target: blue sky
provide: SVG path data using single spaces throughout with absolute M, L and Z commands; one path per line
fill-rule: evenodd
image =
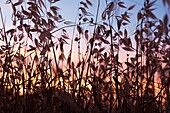
M 61 11 L 64 17 L 68 19 L 74 20 L 76 17 L 77 11 L 79 6 L 79 2 L 83 0 L 62 0 L 57 4 L 61 7 Z M 136 6 L 133 11 L 132 13 L 135 12 L 133 13 L 137 13 L 142 6 L 143 6 L 143 1 L 145 0 L 120 0 L 124 2 L 126 2 L 124 3 L 128 6 L 135 4 L 136 4 Z M 155 11 L 156 16 L 160 17 L 164 17 L 163 16 L 166 10 L 165 9 L 162 3 L 162 0 L 157 0 L 157 1 L 154 7 L 157 8 Z M 91 12 L 95 14 L 95 13 L 97 6 L 97 2 L 98 0 L 91 0 L 92 4 L 93 2 L 93 7 L 89 9 L 90 11 Z M 100 11 L 104 10 L 104 9 L 106 5 L 105 0 L 100 0 L 101 1 L 101 5 L 99 6 L 101 6 Z M 114 1 L 112 0 L 107 0 L 110 1 Z M 154 0 L 150 0 L 152 1 Z
M 55 5 L 57 5 L 62 9 L 59 11 L 62 15 L 64 19 L 65 18 L 66 19 L 74 22 L 76 18 L 79 6 L 80 6 L 79 3 L 80 1 L 84 1 L 82 0 L 61 0 Z M 5 4 L 6 0 L 0 0 L 0 6 L 2 10 L 5 21 L 6 19 L 6 23 L 7 25 L 7 22 L 10 27 L 11 9 L 11 8 L 9 4 Z M 145 0 L 120 0 L 125 2 L 126 6 L 129 6 L 133 4 L 136 4 L 136 6 L 133 11 L 132 14 L 135 16 L 132 16 L 133 21 L 135 19 L 137 18 L 135 18 L 136 14 L 143 5 L 143 1 Z M 155 15 L 161 18 L 163 18 L 163 16 L 166 10 L 165 9 L 162 3 L 162 0 L 157 0 L 157 1 L 154 7 L 158 9 L 155 10 Z M 95 15 L 97 6 L 97 1 L 99 0 L 91 0 L 92 4 L 93 2 L 93 7 L 89 8 L 89 11 L 93 14 Z M 101 2 L 100 9 L 101 13 L 104 9 L 106 5 L 105 0 L 100 0 Z M 135 25 L 135 20 L 133 24 Z M 11 0 L 14 1 L 18 1 L 16 0 Z M 110 1 L 114 1 L 112 0 L 107 0 Z M 1 21 L 0 24 L 1 26 Z
M 62 9 L 58 12 L 63 16 L 63 18 L 70 21 L 75 22 L 78 10 L 78 9 L 80 6 L 79 2 L 82 1 L 86 1 L 84 0 L 60 0 L 56 5 Z M 128 7 L 134 4 L 136 4 L 136 7 L 131 11 L 132 15 L 130 20 L 131 22 L 130 26 L 127 27 L 128 30 L 131 35 L 132 35 L 136 28 L 134 27 L 137 25 L 137 21 L 136 16 L 137 12 L 142 8 L 144 0 L 120 0 L 126 3 L 124 4 Z M 5 4 L 6 0 L 0 0 L 0 7 L 1 7 L 7 29 L 13 27 L 12 25 L 11 16 L 11 5 L 7 4 Z M 162 0 L 157 0 L 156 5 L 155 3 L 154 8 L 157 8 L 154 14 L 161 19 L 162 19 L 166 11 L 162 3 Z M 97 2 L 98 0 L 89 0 L 92 2 L 93 6 L 88 9 L 89 11 L 90 12 L 95 15 L 96 13 L 97 6 Z M 100 0 L 101 1 L 100 8 L 100 14 L 101 14 L 102 11 L 104 11 L 104 9 L 106 6 L 105 0 Z M 2 28 L 2 24 L 0 20 L 0 28 Z M 122 10 L 118 10 L 119 11 L 118 13 L 124 12 Z M 14 2 L 19 1 L 17 0 L 11 0 Z M 111 1 L 115 1 L 113 0 L 108 0 L 108 2 Z M 102 18 L 99 18 L 99 22 L 101 19 Z M 72 32 L 73 31 L 69 32 L 72 33 Z M 154 0 L 150 0 L 152 1 Z
M 66 20 L 71 20 L 69 21 L 75 22 L 78 10 L 78 8 L 82 5 L 79 5 L 79 2 L 84 0 L 60 0 L 60 2 L 58 2 L 59 7 L 61 8 L 60 12 L 62 15 Z M 132 13 L 131 18 L 131 22 L 130 26 L 127 26 L 128 31 L 129 29 L 130 34 L 134 34 L 133 33 L 135 29 L 136 24 L 137 26 L 137 20 L 136 16 L 138 11 L 143 7 L 143 4 L 144 0 L 120 0 L 126 3 L 124 4 L 128 7 L 134 4 L 137 6 L 130 12 Z M 162 0 L 157 0 L 156 5 L 155 3 L 154 8 L 156 8 L 156 10 L 154 12 L 155 15 L 161 19 L 162 19 L 166 11 L 166 10 L 163 5 Z M 87 10 L 90 10 L 88 11 L 95 15 L 96 13 L 97 5 L 97 1 L 99 0 L 91 0 L 92 4 L 93 2 L 93 7 L 91 7 Z M 102 10 L 103 12 L 106 6 L 105 0 L 100 0 L 101 4 L 100 5 L 100 10 L 99 21 L 101 20 L 101 16 Z M 120 10 L 117 12 L 120 13 L 124 11 Z M 113 0 L 108 0 L 108 2 L 111 1 L 115 1 Z M 154 0 L 150 0 L 152 1 Z

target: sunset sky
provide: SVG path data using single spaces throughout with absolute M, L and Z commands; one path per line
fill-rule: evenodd
M 78 23 L 77 19 L 79 11 L 79 7 L 81 7 L 80 1 L 86 1 L 84 0 L 61 0 L 54 5 L 58 6 L 60 8 L 59 12 L 65 20 L 66 20 Z M 143 4 L 144 0 L 122 0 L 120 1 L 125 2 L 125 6 L 129 7 L 135 4 L 137 6 L 131 11 L 130 20 L 131 22 L 126 28 L 128 32 L 128 37 L 132 37 L 132 34 L 135 32 L 137 24 L 137 17 L 136 17 L 138 12 L 143 6 Z M 11 18 L 12 14 L 12 8 L 10 4 L 6 4 L 6 1 L 8 0 L 0 0 L 0 5 L 2 12 L 3 17 L 5 24 L 6 30 L 8 30 L 12 28 L 16 28 L 12 24 Z M 155 16 L 162 20 L 164 16 L 167 11 L 167 8 L 164 8 L 163 3 L 162 5 L 162 0 L 157 0 L 156 4 L 152 7 L 157 9 L 154 12 Z M 89 0 L 92 2 L 93 6 L 91 7 L 89 7 L 88 12 L 92 13 L 92 14 L 95 19 L 96 13 L 98 0 Z M 130 54 L 130 56 L 134 56 L 133 52 L 123 51 L 123 53 L 120 49 L 119 60 L 119 61 L 123 62 L 126 61 L 127 54 Z M 74 62 L 78 62 L 78 58 L 77 43 L 76 41 L 73 45 L 73 49 L 72 60 Z M 101 16 L 102 12 L 104 11 L 106 7 L 106 3 L 105 0 L 99 0 L 101 1 L 100 6 L 98 21 L 98 22 L 102 21 Z M 80 52 L 82 56 L 83 56 L 86 50 L 87 45 L 87 41 L 85 41 L 81 43 L 81 47 L 80 47 L 82 51 Z M 71 41 L 70 39 L 75 38 L 76 36 L 76 32 L 74 35 L 73 30 L 74 27 L 71 27 L 73 28 L 67 30 L 69 36 L 69 42 Z M 71 47 L 70 45 L 65 46 L 64 44 L 64 48 L 66 59 L 68 56 L 68 54 Z M 115 15 L 123 13 L 125 11 L 122 9 L 115 9 Z M 86 25 L 88 26 L 82 26 L 86 28 L 84 29 L 89 29 L 89 31 L 90 32 L 92 32 L 91 34 L 89 33 L 89 35 L 93 36 L 92 35 L 93 32 L 90 28 L 92 26 Z M 116 19 L 113 19 L 113 25 L 111 25 L 117 29 Z M 3 29 L 2 20 L 1 16 L 0 19 L 0 30 Z M 60 32 L 55 33 L 55 37 L 60 38 L 61 36 Z M 58 26 L 59 28 L 64 26 L 64 24 L 62 24 Z M 14 3 L 18 1 L 19 0 L 12 0 Z M 61 53 L 57 53 L 58 57 L 57 55 L 57 59 Z M 107 0 L 109 4 L 109 2 L 115 0 Z M 135 42 L 133 38 L 132 39 L 132 43 Z M 50 55 L 53 59 L 54 56 L 50 54 Z M 42 47 L 38 52 L 42 51 Z M 125 28 L 120 29 L 123 31 Z M 38 34 L 37 37 L 35 36 L 36 39 L 39 36 Z M 25 4 L 26 3 L 21 4 L 24 6 Z M 107 45 L 107 47 L 109 46 L 110 48 L 110 45 Z M 27 49 L 24 48 L 24 50 L 27 50 Z M 58 50 L 57 52 L 60 50 L 58 48 Z M 26 51 L 22 52 L 24 53 Z M 48 3 L 47 6 L 49 5 Z M 154 0 L 150 0 L 152 1 Z M 1 45 L 1 41 L 0 43 Z
M 79 7 L 81 7 L 82 6 L 78 3 L 84 0 L 60 0 L 60 1 L 55 4 L 60 8 L 59 12 L 63 17 L 65 19 L 69 21 L 75 22 L 77 17 Z M 135 26 L 137 25 L 137 20 L 136 16 L 138 11 L 143 7 L 143 4 L 144 0 L 138 1 L 140 0 L 121 0 L 121 1 L 126 3 L 124 4 L 128 7 L 134 4 L 137 6 L 131 11 L 131 18 L 130 20 L 131 22 L 129 26 L 127 26 L 127 31 L 128 29 L 129 34 L 133 34 L 136 28 Z M 5 24 L 8 30 L 9 29 L 13 27 L 12 25 L 11 16 L 12 12 L 11 11 L 12 9 L 10 4 L 6 4 L 6 1 L 8 0 L 0 0 L 0 6 L 2 10 L 4 21 L 5 19 Z M 166 11 L 166 7 L 165 9 L 162 3 L 162 0 L 157 0 L 156 4 L 154 6 L 156 9 L 154 14 L 161 19 L 162 19 Z M 89 0 L 92 2 L 93 6 L 94 7 L 89 7 L 88 11 L 92 13 L 95 17 L 96 13 L 96 12 L 98 0 Z M 105 7 L 106 9 L 106 4 L 105 0 L 100 0 L 100 12 L 99 16 L 98 21 L 101 21 L 101 15 L 104 10 Z M 118 10 L 120 9 L 116 10 L 115 9 L 115 13 L 120 13 L 124 11 L 122 9 Z M 68 31 L 71 36 L 73 32 L 72 31 L 73 29 L 72 28 L 68 30 Z M 0 28 L 2 28 L 2 23 L 0 20 Z M 19 0 L 12 0 L 14 3 L 18 1 Z M 110 1 L 115 1 L 113 0 L 107 0 L 109 4 Z M 23 5 L 25 5 L 24 2 Z M 117 25 L 112 25 L 115 26 Z M 150 0 L 152 1 L 154 0 Z M 70 47 L 69 45 L 68 47 Z

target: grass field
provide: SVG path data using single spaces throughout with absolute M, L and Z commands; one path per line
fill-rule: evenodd
M 130 35 L 128 27 L 131 23 L 131 13 L 136 5 L 126 6 L 125 2 L 117 1 L 106 1 L 106 9 L 102 12 L 99 11 L 101 6 L 100 1 L 96 2 L 97 6 L 95 16 L 88 12 L 88 8 L 94 6 L 90 0 L 85 0 L 81 1 L 78 11 L 77 19 L 75 23 L 63 19 L 61 14 L 58 13 L 59 8 L 55 5 L 60 0 L 49 0 L 45 2 L 42 0 L 21 0 L 14 2 L 9 0 L 6 2 L 12 6 L 12 16 L 13 28 L 7 29 L 4 21 L 3 12 L 0 10 L 2 25 L 0 29 L 0 106 L 0 113 L 89 113 L 170 113 L 170 29 L 169 16 L 168 12 L 161 20 L 154 13 L 154 5 L 157 1 L 145 0 L 141 9 L 136 15 L 137 23 L 134 33 Z M 170 7 L 169 1 L 163 0 L 165 7 Z M 71 28 L 74 34 L 70 34 L 67 28 Z M 114 14 L 116 9 L 119 9 L 121 13 Z M 48 3 L 49 7 L 46 7 Z

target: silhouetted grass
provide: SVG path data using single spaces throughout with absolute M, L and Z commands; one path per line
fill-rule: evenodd
M 130 14 L 136 5 L 126 6 L 125 2 L 117 1 L 105 1 L 106 5 L 104 12 L 100 12 L 101 0 L 96 1 L 97 5 L 96 14 L 93 15 L 88 11 L 90 7 L 93 7 L 93 1 L 87 0 L 81 1 L 78 11 L 77 19 L 75 23 L 65 20 L 58 12 L 59 8 L 56 6 L 57 0 L 51 1 L 33 0 L 13 2 L 8 0 L 7 3 L 11 5 L 13 12 L 12 16 L 13 28 L 7 30 L 4 20 L 3 13 L 0 9 L 2 24 L 0 35 L 1 44 L 0 47 L 0 68 L 1 72 L 0 83 L 0 113 L 89 113 L 170 113 L 170 90 L 169 86 L 170 80 L 170 67 L 169 28 L 169 17 L 168 12 L 162 20 L 155 16 L 153 7 L 156 1 L 145 0 L 144 5 L 137 14 L 136 18 L 138 22 L 132 35 L 129 33 L 128 26 L 131 22 Z M 73 28 L 73 34 L 69 35 L 66 28 Z M 168 1 L 163 1 L 165 6 L 170 6 Z M 116 13 L 117 10 L 121 10 L 121 13 Z

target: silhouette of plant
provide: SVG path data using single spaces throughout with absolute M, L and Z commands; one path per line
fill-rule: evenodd
M 2 25 L 0 31 L 0 74 L 0 113 L 65 113 L 69 112 L 74 113 L 134 113 L 138 112 L 143 113 L 170 113 L 170 62 L 170 33 L 169 10 L 167 10 L 163 19 L 158 18 L 153 11 L 157 10 L 154 7 L 157 1 L 145 0 L 136 16 L 137 21 L 134 32 L 130 34 L 129 26 L 134 23 L 131 17 L 134 9 L 136 5 L 127 6 L 123 0 L 98 0 L 94 2 L 91 0 L 82 0 L 79 4 L 77 19 L 73 22 L 64 19 L 59 12 L 60 8 L 56 5 L 61 0 L 18 0 L 17 2 L 12 0 L 6 0 L 6 4 L 11 5 L 12 11 L 11 20 L 13 24 L 10 29 L 5 24 L 3 13 L 0 8 L 0 13 Z M 170 0 L 161 0 L 166 8 L 170 7 Z M 95 14 L 90 13 L 90 8 L 96 8 Z M 67 28 L 73 28 L 73 34 L 70 35 Z M 97 6 L 93 7 L 96 2 Z M 104 5 L 104 9 L 101 9 Z

